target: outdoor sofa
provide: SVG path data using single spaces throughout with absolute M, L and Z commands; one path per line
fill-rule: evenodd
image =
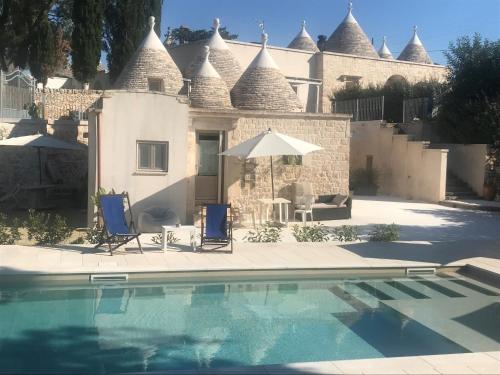
M 352 198 L 349 196 L 345 202 L 339 206 L 333 201 L 337 195 L 320 195 L 312 206 L 312 210 L 314 221 L 338 220 L 351 218 L 352 202 Z

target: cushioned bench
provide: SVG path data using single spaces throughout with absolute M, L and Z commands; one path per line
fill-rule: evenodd
M 351 217 L 352 201 L 351 197 L 347 197 L 347 199 L 343 205 L 337 206 L 333 201 L 337 195 L 320 195 L 312 206 L 314 221 L 336 220 L 345 219 L 350 219 Z

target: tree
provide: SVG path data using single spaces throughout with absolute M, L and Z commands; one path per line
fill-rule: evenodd
M 192 30 L 185 26 L 180 26 L 171 30 L 168 38 L 172 44 L 176 45 L 180 45 L 196 41 L 209 39 L 213 34 L 215 30 L 213 27 L 209 30 L 205 29 Z M 228 31 L 226 27 L 219 28 L 219 32 L 222 38 L 228 40 L 233 40 L 238 38 L 238 34 L 232 34 Z
M 36 26 L 32 35 L 32 38 L 29 49 L 29 56 L 28 61 L 31 73 L 35 78 L 45 86 L 48 78 L 52 75 L 55 65 L 55 44 L 54 39 L 53 26 L 49 21 L 47 13 L 45 16 L 40 18 L 40 22 Z
M 479 34 L 475 34 L 472 38 L 468 37 L 459 38 L 455 43 L 450 43 L 449 50 L 446 54 L 449 69 L 447 89 L 441 98 L 438 116 L 438 127 L 444 141 L 464 143 L 485 143 L 490 144 L 500 140 L 500 40 L 495 41 L 483 40 Z
M 148 19 L 151 15 L 155 17 L 155 30 L 159 35 L 161 27 L 161 11 L 163 0 L 106 0 L 104 14 L 105 21 L 104 30 L 104 49 L 107 53 L 107 58 L 110 77 L 112 81 L 116 80 L 126 64 L 132 56 L 145 36 L 148 29 Z
M 83 83 L 87 83 L 97 75 L 97 67 L 99 63 L 101 54 L 103 27 L 104 9 L 102 0 L 87 0 L 85 1 L 74 1 L 72 17 L 74 28 L 72 35 L 71 53 L 72 59 L 72 67 L 73 73 L 76 79 Z

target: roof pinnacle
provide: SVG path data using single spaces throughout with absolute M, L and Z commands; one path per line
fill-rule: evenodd
M 213 26 L 216 32 L 217 31 L 218 31 L 220 27 L 220 20 L 219 18 L 215 18 L 213 22 Z
M 148 23 L 151 30 L 154 28 L 155 24 L 155 18 L 154 16 L 150 16 L 148 20 Z
M 268 40 L 269 38 L 267 33 L 263 32 L 261 37 L 262 43 L 262 47 L 264 50 L 267 46 Z

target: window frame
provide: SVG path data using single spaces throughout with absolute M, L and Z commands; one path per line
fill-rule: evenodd
M 164 90 L 164 80 L 161 78 L 152 77 L 148 77 L 147 79 L 148 83 L 148 91 L 151 92 L 163 92 Z M 159 90 L 153 90 L 151 89 L 151 85 L 152 83 L 157 84 L 159 84 Z
M 136 140 L 136 171 L 140 173 L 165 174 L 167 174 L 169 170 L 169 141 L 158 141 Z M 165 159 L 163 160 L 164 164 L 164 169 L 160 169 L 151 167 L 156 165 L 156 156 L 155 147 L 149 147 L 150 159 L 150 168 L 145 168 L 140 166 L 140 153 L 139 149 L 141 144 L 145 144 L 150 146 L 157 145 L 165 145 Z

